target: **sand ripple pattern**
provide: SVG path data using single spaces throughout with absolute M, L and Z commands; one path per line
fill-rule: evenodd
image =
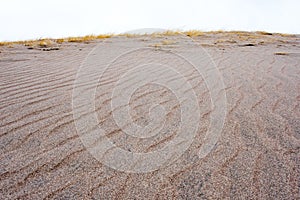
M 286 41 L 249 46 L 242 46 L 243 42 L 215 44 L 215 40 L 228 39 L 226 35 L 206 35 L 196 39 L 212 57 L 223 78 L 226 93 L 227 113 L 220 137 L 205 156 L 199 157 L 199 151 L 207 143 L 209 128 L 214 111 L 211 84 L 207 82 L 210 70 L 203 70 L 204 74 L 200 74 L 185 60 L 175 56 L 176 61 L 171 53 L 187 56 L 191 59 L 202 59 L 204 68 L 207 60 L 197 54 L 197 47 L 185 45 L 189 42 L 176 36 L 166 38 L 179 42 L 174 44 L 157 46 L 164 38 L 143 36 L 134 38 L 118 37 L 108 42 L 102 40 L 88 44 L 67 43 L 62 45 L 59 51 L 46 51 L 30 50 L 23 46 L 1 47 L 0 60 L 0 152 L 0 199 L 222 199 L 226 198 L 239 199 L 295 199 L 299 197 L 300 96 L 300 50 L 299 37 L 284 38 L 268 37 L 275 40 L 280 39 Z M 97 121 L 95 129 L 102 126 L 106 137 L 112 143 L 125 151 L 134 153 L 141 152 L 145 154 L 163 149 L 180 133 L 180 126 L 197 123 L 197 130 L 191 143 L 185 151 L 177 154 L 177 159 L 167 160 L 163 167 L 147 163 L 149 168 L 133 168 L 138 165 L 123 165 L 118 167 L 131 166 L 120 171 L 96 159 L 86 145 L 77 131 L 78 120 L 88 119 L 92 112 Z M 83 61 L 98 44 L 109 47 L 115 45 L 116 52 L 130 44 L 136 44 L 140 51 L 133 51 L 109 63 L 102 77 L 95 73 L 87 73 L 86 82 L 79 85 L 83 92 L 94 91 L 94 105 L 93 112 L 83 109 L 74 120 L 73 101 L 82 97 L 73 94 L 78 71 Z M 156 59 L 158 55 L 163 55 L 158 64 L 127 68 L 140 59 Z M 147 169 L 148 173 L 127 173 L 132 170 Z M 199 112 L 182 112 L 184 105 L 188 109 L 198 109 Z M 165 63 L 175 63 L 167 67 L 161 65 L 165 58 Z M 274 52 L 290 52 L 285 55 L 275 55 Z M 216 92 L 215 102 L 221 101 Z M 107 57 L 112 53 L 104 51 Z M 182 70 L 178 74 L 175 69 Z M 122 91 L 127 95 L 121 96 Z M 85 132 L 92 133 L 93 129 Z
M 217 142 L 223 127 L 226 113 L 226 99 L 223 81 L 218 70 L 209 56 L 200 46 L 185 36 L 181 38 L 177 51 L 188 46 L 193 50 L 197 57 L 186 54 L 181 55 L 170 50 L 169 51 L 143 47 L 140 42 L 132 42 L 128 44 L 122 42 L 99 45 L 90 53 L 78 72 L 74 86 L 73 97 L 73 108 L 76 127 L 84 144 L 94 157 L 105 164 L 117 170 L 128 172 L 150 172 L 169 165 L 179 158 L 188 148 L 192 143 L 197 133 L 201 114 L 198 99 L 193 88 L 205 80 L 212 102 L 211 117 L 204 143 L 200 149 L 199 155 L 202 159 L 213 149 Z M 128 137 L 154 141 L 156 135 L 165 133 L 169 128 L 163 131 L 170 115 L 176 115 L 177 119 L 173 125 L 178 129 L 169 136 L 162 136 L 160 141 L 172 137 L 163 148 L 145 152 L 138 152 L 128 151 L 121 148 L 105 135 L 122 132 Z M 143 97 L 145 106 L 139 104 L 142 110 L 134 109 L 138 116 L 144 111 L 142 116 L 132 119 L 131 109 Z M 141 87 L 147 88 L 151 93 L 139 95 L 136 99 L 131 99 Z M 100 106 L 96 109 L 95 99 L 97 91 L 101 93 L 97 98 Z M 109 131 L 105 126 L 111 127 L 113 123 L 116 127 L 113 131 Z M 144 124 L 138 122 L 140 117 L 145 117 Z M 168 99 L 163 101 L 158 100 L 170 95 Z M 194 80 L 189 83 L 191 72 Z M 99 113 L 100 125 L 96 113 L 97 109 Z M 161 89 L 167 89 L 163 95 Z M 106 110 L 102 108 L 108 103 Z M 175 105 L 169 105 L 176 100 Z M 160 98 L 155 95 L 161 93 Z M 157 145 L 158 141 L 150 146 Z M 127 140 L 123 138 L 118 140 Z M 114 38 L 106 41 L 114 40 Z

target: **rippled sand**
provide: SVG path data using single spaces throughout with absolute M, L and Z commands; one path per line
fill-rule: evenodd
M 55 48 L 44 51 L 19 45 L 0 47 L 0 157 L 0 199 L 100 199 L 223 199 L 227 198 L 238 199 L 299 199 L 300 159 L 300 36 L 262 35 L 251 35 L 247 38 L 225 33 L 219 34 L 207 34 L 194 38 L 207 52 L 212 58 L 223 77 L 227 100 L 227 114 L 222 133 L 217 143 L 207 156 L 200 159 L 197 154 L 203 142 L 212 110 L 208 89 L 204 81 L 205 77 L 197 77 L 192 84 L 197 94 L 201 111 L 198 131 L 191 146 L 175 163 L 150 173 L 126 173 L 111 169 L 94 158 L 86 149 L 79 137 L 75 127 L 72 108 L 72 96 L 73 84 L 79 67 L 90 51 L 99 43 L 106 45 L 120 44 L 140 43 L 154 52 L 164 51 L 189 52 L 192 56 L 194 51 L 180 46 L 181 37 L 175 36 L 149 37 L 151 36 L 122 37 L 93 41 L 89 43 L 64 43 L 58 45 L 59 49 Z M 130 101 L 131 115 L 135 122 L 142 126 L 148 123 L 149 102 L 164 103 L 169 111 L 163 133 L 150 140 L 144 141 L 126 136 L 115 124 L 109 109 L 110 99 L 106 92 L 111 90 L 113 86 L 107 85 L 107 90 L 97 89 L 95 102 L 98 119 L 107 132 L 110 139 L 120 147 L 133 152 L 147 152 L 161 148 L 171 140 L 176 132 L 180 118 L 180 107 L 170 91 L 157 85 L 145 85 L 135 92 Z M 106 73 L 113 77 L 123 69 L 117 69 Z M 193 79 L 193 70 L 189 76 Z

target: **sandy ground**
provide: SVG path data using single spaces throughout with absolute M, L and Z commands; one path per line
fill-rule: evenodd
M 75 126 L 72 108 L 72 91 L 77 72 L 82 62 L 93 48 L 100 43 L 107 45 L 115 44 L 121 48 L 123 44 L 140 43 L 154 52 L 167 51 L 194 53 L 191 49 L 180 47 L 180 36 L 151 37 L 147 36 L 133 37 L 120 37 L 86 43 L 65 43 L 58 45 L 59 50 L 43 51 L 39 49 L 30 49 L 20 45 L 0 47 L 0 164 L 0 199 L 230 199 L 299 199 L 300 190 L 300 140 L 300 36 L 262 35 L 245 39 L 240 36 L 223 34 L 208 34 L 194 38 L 211 56 L 224 80 L 227 101 L 226 108 L 227 113 L 221 135 L 211 152 L 204 159 L 197 156 L 210 119 L 212 107 L 209 98 L 209 91 L 202 78 L 197 76 L 192 85 L 197 95 L 201 113 L 198 131 L 190 147 L 180 158 L 170 165 L 148 173 L 127 173 L 112 169 L 94 158 L 82 143 Z M 179 104 L 172 92 L 158 85 L 146 85 L 136 90 L 130 101 L 131 115 L 135 122 L 142 126 L 149 122 L 149 117 L 146 112 L 149 108 L 149 102 L 163 104 L 169 112 L 165 127 L 160 131 L 164 133 L 146 141 L 126 136 L 113 121 L 109 108 L 110 102 L 109 96 L 105 96 L 114 86 L 97 87 L 95 103 L 96 112 L 101 126 L 105 127 L 110 139 L 120 147 L 133 152 L 147 152 L 162 148 L 176 133 L 180 112 Z M 121 73 L 122 68 L 113 68 L 104 75 L 114 77 Z M 131 65 L 137 58 L 131 57 Z

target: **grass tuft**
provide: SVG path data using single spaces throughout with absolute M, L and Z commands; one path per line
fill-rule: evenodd
M 127 33 L 122 33 L 124 34 L 120 34 L 117 36 L 121 36 L 129 38 L 133 38 L 141 35 L 137 34 L 133 34 Z
M 50 39 L 41 39 L 38 44 L 39 47 L 41 47 L 45 48 L 51 46 L 52 43 Z
M 60 39 L 56 39 L 55 42 L 59 44 L 63 44 L 61 43 L 65 42 L 65 39 L 61 38 Z
M 96 39 L 103 39 L 110 38 L 114 35 L 112 34 L 100 34 L 102 35 L 98 35 L 97 34 Z
M 171 45 L 176 44 L 176 41 L 170 40 L 164 40 L 160 43 L 163 45 Z
M 205 35 L 205 33 L 201 31 L 197 30 L 188 30 L 190 31 L 186 31 L 183 33 L 187 36 L 192 37 L 196 37 Z

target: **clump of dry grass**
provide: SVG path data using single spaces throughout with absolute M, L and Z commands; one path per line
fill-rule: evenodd
M 183 34 L 182 32 L 178 31 L 166 30 L 168 31 L 160 32 L 156 32 L 149 34 L 143 34 L 145 35 L 149 35 L 154 38 L 159 38 L 167 36 L 175 36 Z
M 48 47 L 52 45 L 52 41 L 49 39 L 43 39 L 39 40 L 38 46 L 44 48 Z
M 112 34 L 100 34 L 102 35 L 97 35 L 96 38 L 99 39 L 103 39 L 110 38 L 114 35 Z
M 96 37 L 93 35 L 86 35 L 88 36 L 78 37 L 69 37 L 65 39 L 69 42 L 76 42 L 80 43 L 83 42 L 87 42 L 95 39 Z
M 172 40 L 163 40 L 159 43 L 157 43 L 149 45 L 151 47 L 160 48 L 164 45 L 173 45 L 177 43 L 176 41 Z
M 161 33 L 162 35 L 167 36 L 174 36 L 182 34 L 182 32 L 178 31 L 167 30 L 167 31 Z
M 176 41 L 172 40 L 164 40 L 160 43 L 163 45 L 172 45 L 178 43 Z
M 186 36 L 193 37 L 201 36 L 205 35 L 205 33 L 201 31 L 197 30 L 191 30 L 183 32 Z
M 61 38 L 60 39 L 56 39 L 55 42 L 59 44 L 63 44 L 61 43 L 65 42 L 65 39 Z
M 23 41 L 25 42 L 20 44 L 23 44 L 25 46 L 32 47 L 39 41 L 30 40 L 26 40 L 28 41 Z

